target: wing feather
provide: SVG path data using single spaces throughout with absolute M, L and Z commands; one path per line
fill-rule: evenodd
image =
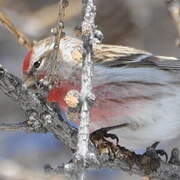
M 120 67 L 124 66 L 135 67 L 156 67 L 160 69 L 167 70 L 176 70 L 176 71 L 180 70 L 180 59 L 174 57 L 158 56 L 146 51 L 141 50 L 125 46 L 120 46 L 111 45 L 99 44 L 94 48 L 95 50 L 94 58 L 96 63 L 107 67 Z

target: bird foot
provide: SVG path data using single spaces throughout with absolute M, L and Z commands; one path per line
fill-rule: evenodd
M 162 149 L 156 149 L 159 143 L 160 142 L 155 142 L 155 143 L 151 145 L 151 146 L 147 148 L 145 153 L 143 154 L 150 157 L 154 159 L 162 159 L 159 157 L 165 156 L 165 159 L 167 163 L 168 157 L 168 156 L 166 152 Z
M 110 133 L 107 132 L 109 131 L 118 128 L 126 127 L 129 125 L 127 124 L 122 124 L 120 125 L 109 127 L 99 129 L 90 134 L 90 138 L 92 142 L 95 146 L 100 154 L 108 154 L 110 158 L 111 157 L 115 157 L 116 150 L 118 146 L 119 141 L 118 137 L 114 134 Z M 116 140 L 115 141 L 115 142 L 112 141 Z
M 99 142 L 100 141 L 108 141 L 107 138 L 111 138 L 111 139 L 116 141 L 116 143 L 114 144 L 118 145 L 119 141 L 118 137 L 114 134 L 110 133 L 107 133 L 111 130 L 119 128 L 127 127 L 128 125 L 129 124 L 125 123 L 123 124 L 122 124 L 115 126 L 108 127 L 99 129 L 91 133 L 90 136 L 91 141 L 95 144 Z
M 117 145 L 119 141 L 118 137 L 114 134 L 108 133 L 107 129 L 105 128 L 101 128 L 103 129 L 100 129 L 96 131 L 95 131 L 92 133 L 91 133 L 90 137 L 91 141 L 95 144 L 100 141 L 107 141 L 107 138 L 111 138 L 112 140 L 116 140 L 116 143 L 115 144 Z
M 164 150 L 160 149 L 156 149 L 159 143 L 160 142 L 155 142 L 154 144 L 149 147 L 147 147 L 146 152 L 142 155 L 137 155 L 136 160 L 137 165 L 142 168 L 144 169 L 144 174 L 148 176 L 148 175 L 152 173 L 151 172 L 155 171 L 160 167 L 160 163 L 161 159 L 160 156 L 165 156 L 166 160 L 166 163 L 168 158 L 168 157 L 166 152 Z

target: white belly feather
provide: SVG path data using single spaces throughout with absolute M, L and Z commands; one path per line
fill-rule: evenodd
M 105 83 L 110 82 L 134 82 L 143 81 L 147 86 L 144 90 L 145 90 L 144 95 L 149 96 L 157 94 L 157 98 L 147 101 L 147 103 L 139 106 L 139 111 L 136 110 L 133 114 L 133 109 L 131 109 L 131 113 L 127 117 L 123 117 L 123 119 L 115 119 L 114 120 L 112 116 L 112 122 L 128 122 L 131 126 L 127 128 L 117 129 L 110 132 L 115 134 L 119 136 L 120 144 L 133 150 L 147 147 L 157 141 L 159 141 L 163 143 L 175 138 L 180 135 L 180 85 L 176 82 L 180 81 L 179 77 L 173 75 L 166 71 L 159 70 L 154 68 L 129 68 L 129 70 L 126 68 L 117 68 L 112 70 L 108 68 L 96 67 L 95 70 L 95 77 L 94 86 Z M 148 87 L 148 83 L 158 83 L 163 85 L 158 87 L 154 86 L 150 86 Z M 116 93 L 122 93 L 120 91 Z

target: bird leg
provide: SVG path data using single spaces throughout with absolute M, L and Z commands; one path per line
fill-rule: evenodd
M 146 178 L 148 177 L 149 179 L 148 175 L 152 173 L 150 172 L 156 171 L 160 166 L 160 162 L 161 160 L 160 156 L 165 156 L 166 158 L 166 162 L 168 158 L 167 154 L 164 150 L 160 149 L 156 150 L 157 146 L 159 143 L 160 142 L 155 142 L 154 144 L 149 147 L 147 147 L 146 152 L 144 154 L 140 155 L 136 155 L 136 159 L 135 161 L 136 163 L 139 167 L 144 169 L 144 174 L 147 175 Z

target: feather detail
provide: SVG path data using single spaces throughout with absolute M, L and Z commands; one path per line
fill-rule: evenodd
M 97 45 L 93 47 L 94 51 L 94 56 L 95 62 L 99 63 L 110 62 L 115 61 L 119 59 L 133 60 L 135 58 L 140 55 L 152 55 L 149 52 L 133 48 L 125 46 L 117 45 L 116 45 L 98 44 Z
M 110 45 L 102 44 L 97 44 L 94 48 L 95 53 L 94 54 L 94 60 L 97 64 L 108 67 L 120 67 L 124 66 L 135 67 L 150 67 L 155 66 L 160 69 L 167 70 L 179 70 L 180 68 L 180 60 L 176 58 L 172 57 L 160 56 L 155 55 L 149 52 L 129 47 L 125 46 Z

